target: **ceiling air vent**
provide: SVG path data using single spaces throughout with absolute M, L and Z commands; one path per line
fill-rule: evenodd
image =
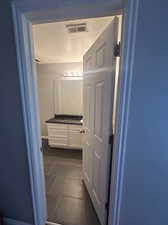
M 89 31 L 87 29 L 87 24 L 86 23 L 83 23 L 79 24 L 70 24 L 66 25 L 66 27 L 68 31 L 68 33 L 74 33 L 85 32 Z

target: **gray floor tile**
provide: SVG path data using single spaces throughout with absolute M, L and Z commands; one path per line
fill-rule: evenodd
M 48 212 L 48 221 L 65 225 L 100 225 L 88 193 L 83 183 L 82 178 L 82 151 L 70 150 L 50 149 L 46 141 L 43 141 L 44 157 L 44 165 L 45 169 L 46 185 Z

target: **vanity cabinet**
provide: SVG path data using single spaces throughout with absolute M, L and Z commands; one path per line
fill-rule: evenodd
M 49 123 L 47 124 L 48 134 L 49 146 L 52 147 L 63 148 L 78 149 L 82 149 L 82 135 L 81 131 L 82 129 L 82 125 L 63 124 L 55 123 Z

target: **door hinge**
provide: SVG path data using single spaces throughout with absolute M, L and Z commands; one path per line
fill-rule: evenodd
M 106 202 L 105 207 L 105 208 L 108 212 L 109 208 L 109 202 Z
M 40 150 L 43 154 L 44 151 L 43 146 L 41 146 Z
M 116 44 L 115 43 L 113 51 L 114 55 L 114 57 L 120 57 L 120 56 L 121 42 L 120 44 L 120 42 Z
M 109 144 L 112 145 L 113 143 L 114 138 L 114 134 L 113 134 L 109 136 Z

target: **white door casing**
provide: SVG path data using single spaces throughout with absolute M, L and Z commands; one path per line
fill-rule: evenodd
M 87 52 L 84 57 L 84 126 L 85 134 L 83 140 L 83 178 L 91 198 L 100 221 L 102 225 L 106 223 L 107 214 L 106 207 L 108 196 L 109 175 L 110 169 L 110 164 L 111 150 L 109 142 L 109 138 L 112 133 L 112 117 L 113 109 L 114 91 L 116 67 L 116 59 L 113 55 L 113 49 L 118 39 L 118 18 L 114 17 L 111 23 Z
M 36 68 L 33 60 L 34 58 L 34 52 L 32 34 L 32 25 L 30 21 L 26 18 L 13 3 L 12 5 L 14 25 L 15 29 L 15 38 L 17 50 L 17 58 L 19 71 L 19 75 L 21 91 L 22 102 L 23 114 L 25 130 L 27 149 L 27 154 L 29 166 L 30 180 L 31 185 L 32 201 L 34 216 L 34 225 L 44 225 L 47 219 L 47 205 L 45 193 L 44 166 L 43 168 L 43 155 L 41 151 L 42 145 L 41 141 L 40 128 L 39 116 L 38 105 L 37 84 L 36 75 Z

